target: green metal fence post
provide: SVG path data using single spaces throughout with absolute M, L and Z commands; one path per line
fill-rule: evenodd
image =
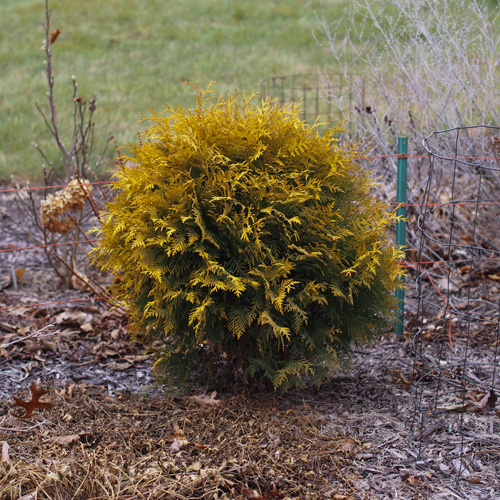
M 402 219 L 406 219 L 407 185 L 407 154 L 408 138 L 404 137 L 398 137 L 398 166 L 397 189 L 397 203 L 405 205 L 397 208 L 397 215 L 402 217 Z M 404 331 L 404 309 L 405 291 L 404 288 L 396 291 L 396 297 L 398 301 L 397 323 L 395 329 L 396 335 L 403 335 Z M 406 247 L 406 220 L 398 220 L 396 226 L 396 245 L 404 251 Z M 404 285 L 405 278 L 403 276 L 402 281 Z

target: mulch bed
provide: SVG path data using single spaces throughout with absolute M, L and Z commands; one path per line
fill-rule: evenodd
M 461 388 L 456 386 L 456 368 L 468 354 L 467 380 L 476 382 L 467 387 L 467 403 L 477 404 L 491 375 L 499 333 L 489 324 L 453 324 L 453 346 L 448 345 L 446 325 L 439 324 L 442 318 L 426 315 L 433 326 L 423 333 L 426 355 L 440 370 L 432 370 L 414 387 L 415 360 L 409 337 L 415 332 L 410 320 L 405 340 L 388 336 L 376 344 L 361 346 L 352 354 L 349 368 L 340 371 L 319 389 L 311 386 L 284 394 L 206 394 L 177 394 L 153 383 L 150 358 L 143 355 L 143 347 L 129 340 L 127 319 L 87 293 L 62 288 L 45 263 L 42 251 L 2 253 L 0 268 L 0 343 L 9 345 L 0 349 L 0 445 L 4 449 L 0 470 L 0 499 L 133 499 L 137 498 L 222 499 L 315 499 L 447 499 L 494 500 L 500 498 L 500 421 L 493 412 L 454 413 L 443 409 L 436 417 L 443 424 L 433 429 L 414 425 L 425 412 L 415 406 L 415 389 L 420 391 L 424 402 L 439 394 L 438 407 L 451 408 L 462 403 Z M 14 406 L 13 396 L 29 401 L 32 382 L 51 391 L 41 399 L 53 403 L 52 409 L 36 410 L 31 418 L 24 420 L 14 416 L 23 412 Z M 495 320 L 500 292 L 479 280 L 474 293 L 474 313 Z M 22 246 L 5 220 L 0 220 L 1 248 Z M 407 318 L 411 320 L 416 304 L 409 276 Z M 12 267 L 23 272 L 16 291 L 9 282 Z M 434 304 L 443 300 L 427 284 L 426 297 Z M 460 289 L 451 302 L 455 310 L 464 310 Z M 456 470 L 458 457 L 467 468 L 468 476 Z M 109 277 L 94 275 L 105 286 Z M 419 442 L 415 432 L 425 431 Z M 46 306 L 32 306 L 43 301 Z

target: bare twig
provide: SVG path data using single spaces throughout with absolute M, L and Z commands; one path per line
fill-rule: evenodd
M 11 345 L 15 344 L 19 342 L 23 342 L 30 338 L 42 338 L 54 335 L 61 332 L 59 331 L 61 330 L 54 331 L 56 332 L 42 333 L 43 332 L 56 324 L 52 323 L 37 331 L 33 333 L 19 339 L 17 339 L 8 343 L 0 345 L 0 349 L 5 348 Z
M 0 427 L 0 430 L 4 431 L 21 432 L 26 432 L 32 430 L 45 424 L 49 421 L 45 420 L 44 421 L 36 424 L 32 426 L 24 428 L 18 428 Z
M 68 184 L 72 177 L 76 178 L 90 205 L 83 209 L 70 207 L 62 211 L 53 210 L 50 204 L 54 201 L 56 209 L 58 192 L 54 198 L 50 198 L 54 193 L 47 189 L 44 204 L 46 209 L 44 217 L 39 217 L 39 200 L 30 194 L 29 199 L 23 199 L 18 195 L 18 207 L 22 214 L 23 224 L 13 220 L 16 227 L 16 236 L 22 235 L 29 241 L 34 241 L 38 245 L 49 245 L 59 242 L 66 243 L 78 241 L 88 228 L 88 223 L 91 216 L 100 217 L 100 204 L 105 201 L 105 197 L 93 196 L 92 190 L 86 182 L 90 170 L 95 175 L 96 170 L 104 161 L 108 146 L 113 137 L 109 134 L 102 154 L 97 160 L 93 169 L 89 167 L 94 145 L 94 134 L 97 93 L 88 102 L 78 95 L 78 84 L 74 75 L 72 79 L 73 93 L 72 130 L 69 136 L 70 143 L 66 146 L 63 140 L 56 108 L 54 71 L 53 64 L 53 47 L 60 33 L 59 29 L 51 31 L 51 12 L 49 8 L 49 0 L 45 0 L 45 19 L 42 25 L 44 32 L 45 71 L 48 87 L 48 110 L 44 110 L 37 101 L 36 107 L 62 155 L 65 172 L 61 175 L 38 143 L 32 142 L 45 163 L 42 165 L 45 185 L 48 189 L 53 183 L 53 177 L 57 176 L 61 180 L 60 184 Z M 72 275 L 81 276 L 77 270 L 86 260 L 85 252 L 81 252 L 82 247 L 74 244 L 44 250 L 49 263 L 63 283 L 69 288 Z M 49 218 L 68 217 L 74 221 L 74 227 L 55 224 L 49 225 L 53 222 Z

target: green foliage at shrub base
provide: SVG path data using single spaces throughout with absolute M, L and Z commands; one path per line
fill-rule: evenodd
M 101 266 L 115 274 L 113 289 L 116 299 L 128 307 L 136 338 L 150 344 L 159 339 L 162 346 L 155 349 L 157 375 L 166 374 L 170 383 L 179 384 L 191 380 L 230 385 L 269 383 L 277 390 L 303 384 L 305 376 L 320 383 L 337 364 L 337 352 L 347 352 L 354 344 L 376 338 L 390 327 L 395 301 L 393 293 L 400 284 L 401 271 L 396 262 L 401 255 L 387 239 L 387 228 L 395 218 L 371 192 L 376 184 L 355 160 L 361 154 L 354 145 L 342 145 L 333 137 L 341 128 L 340 124 L 322 135 L 299 119 L 297 107 L 279 108 L 269 101 L 253 109 L 250 95 L 212 101 L 208 92 L 197 90 L 197 107 L 191 110 L 167 108 L 163 114 L 152 112 L 150 125 L 138 146 L 130 146 L 129 153 L 138 166 L 116 171 L 115 199 L 106 206 L 100 231 L 102 240 L 94 254 Z

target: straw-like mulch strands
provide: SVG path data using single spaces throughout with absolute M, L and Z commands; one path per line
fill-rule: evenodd
M 0 499 L 116 500 L 141 499 L 270 499 L 281 498 L 292 499 L 319 498 L 356 499 L 350 457 L 362 448 L 362 444 L 349 437 L 323 435 L 321 421 L 308 406 L 292 406 L 284 400 L 237 397 L 229 397 L 203 404 L 188 396 L 150 399 L 124 395 L 114 398 L 95 386 L 78 389 L 71 397 L 52 393 L 51 400 L 55 405 L 51 410 L 36 411 L 32 419 L 23 421 L 13 417 L 10 403 L 2 403 L 0 407 L 5 415 L 0 425 L 0 442 L 9 444 L 8 459 L 0 468 Z

